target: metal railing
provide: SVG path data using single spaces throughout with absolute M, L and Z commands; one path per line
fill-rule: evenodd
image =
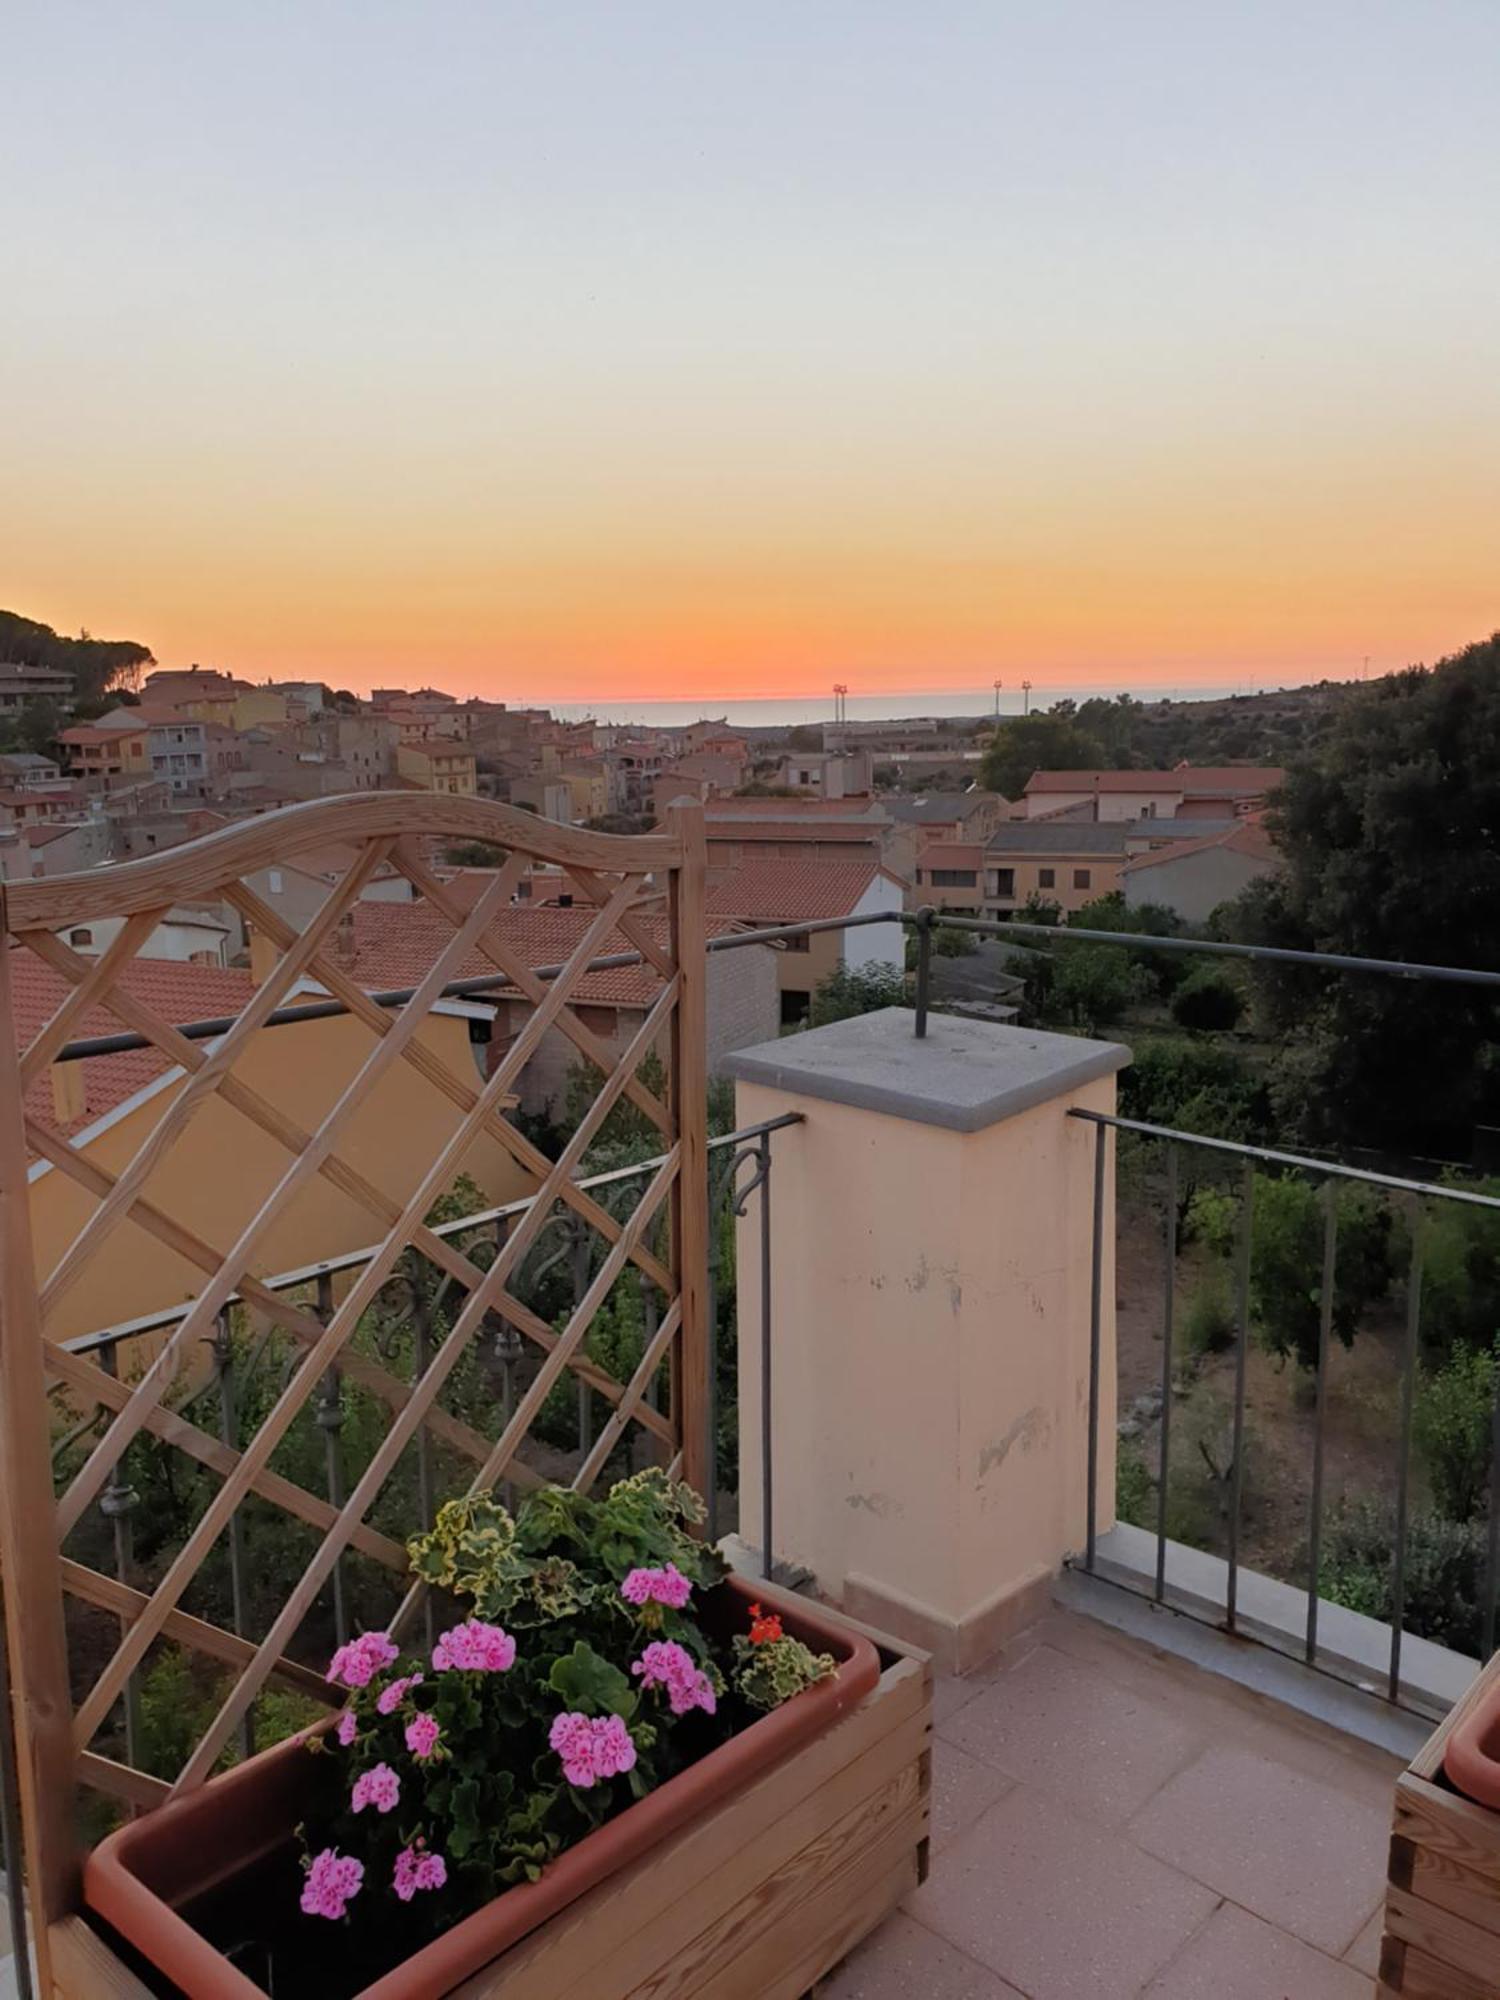
M 1305 1664 L 1365 1685 L 1367 1676 L 1319 1646 L 1319 1615 L 1328 1600 L 1321 1597 L 1330 1364 L 1338 1299 L 1339 1186 L 1353 1184 L 1402 1198 L 1412 1209 L 1400 1356 L 1399 1419 L 1395 1445 L 1396 1493 L 1391 1543 L 1389 1639 L 1384 1678 L 1387 1699 L 1405 1706 L 1402 1666 L 1412 1488 L 1414 1424 L 1421 1360 L 1425 1204 L 1438 1201 L 1500 1215 L 1500 1199 L 1472 1188 L 1387 1174 L 1255 1144 L 1208 1137 L 1140 1120 L 1075 1108 L 1068 1115 L 1095 1128 L 1093 1192 L 1086 1536 L 1081 1566 L 1088 1575 L 1102 1574 L 1098 1562 L 1099 1470 L 1108 1144 L 1111 1134 L 1133 1135 L 1160 1150 L 1163 1168 L 1160 1429 L 1157 1451 L 1154 1573 L 1148 1578 L 1111 1566 L 1106 1579 L 1233 1633 L 1276 1644 L 1261 1620 L 1247 1630 L 1239 1602 L 1243 1534 L 1247 1364 L 1252 1341 L 1256 1167 L 1314 1177 L 1321 1182 L 1322 1232 L 1306 1559 L 1304 1628 L 1299 1653 Z M 1213 1608 L 1168 1584 L 1168 1512 L 1172 1467 L 1172 1412 L 1181 1356 L 1174 1338 L 1179 1249 L 1179 1154 L 1187 1148 L 1240 1164 L 1234 1257 L 1232 1430 L 1223 1604 Z M 1480 1658 L 1494 1652 L 1500 1585 L 1500 1385 L 1498 1378 L 1490 1425 L 1489 1497 L 1479 1631 Z

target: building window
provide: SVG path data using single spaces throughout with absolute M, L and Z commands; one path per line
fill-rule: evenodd
M 789 937 L 783 940 L 784 945 L 787 950 L 792 952 L 805 953 L 809 952 L 811 943 L 811 935 L 804 934 L 802 935 Z
M 934 887 L 963 887 L 972 888 L 976 886 L 976 874 L 973 870 L 933 869 L 930 879 Z
M 1001 868 L 993 872 L 993 894 L 1000 898 L 1012 898 L 1015 893 L 1014 868 Z
M 598 1036 L 606 1037 L 614 1034 L 619 1026 L 616 1012 L 613 1008 L 585 1005 L 575 1006 L 573 1011 L 579 1024 Z
M 1087 869 L 1074 869 L 1073 874 L 1073 888 L 1078 889 L 1088 889 L 1091 885 L 1091 872 Z
M 1055 869 L 1049 868 L 1041 868 L 1038 873 L 1038 884 L 1040 888 L 1053 888 L 1055 884 Z
M 87 928 L 75 928 L 69 932 L 68 939 L 69 945 L 76 948 L 92 946 L 94 941 L 92 931 Z
M 783 1027 L 797 1026 L 806 1022 L 809 1016 L 811 996 L 807 992 L 783 991 L 780 996 L 781 1008 L 781 1023 Z

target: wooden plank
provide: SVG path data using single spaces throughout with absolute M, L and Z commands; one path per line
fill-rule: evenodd
M 28 1894 L 43 1993 L 51 1980 L 47 1927 L 74 1906 L 78 1888 L 78 1860 L 71 1808 L 73 1792 L 69 1721 L 69 1679 L 57 1545 L 47 1530 L 54 1504 L 40 1316 L 29 1212 L 29 1190 L 9 946 L 5 940 L 9 888 L 0 883 L 0 1572 L 5 1578 L 6 1623 L 22 1837 L 29 1863 Z
M 918 1843 L 926 1836 L 927 1818 L 915 1767 L 908 1768 L 768 1876 L 755 1880 L 734 1908 L 698 1936 L 687 1949 L 665 1958 L 657 1975 L 631 1990 L 643 2000 L 733 2000 L 761 1989 L 744 1982 L 783 1968 L 810 1953 L 821 1971 L 831 1961 L 820 1950 L 832 1912 L 841 1910 L 871 1877 L 881 1878 L 907 1858 L 915 1876 Z
M 1495 1816 L 1467 1799 L 1420 1780 L 1413 1783 L 1398 1781 L 1393 1822 L 1395 1837 L 1407 1840 L 1414 1849 L 1425 1849 L 1491 1881 L 1494 1895 L 1500 1900 L 1500 1830 Z
M 1418 1947 L 1402 1943 L 1398 1954 L 1393 1954 L 1390 1970 L 1385 1970 L 1377 1992 L 1378 2000 L 1500 2000 L 1500 1986 L 1493 1977 L 1477 1976 L 1453 1968 Z
M 1396 1880 L 1393 1868 L 1393 1887 L 1407 1892 L 1417 1902 L 1450 1913 L 1491 1936 L 1495 1962 L 1500 1966 L 1500 1899 L 1494 1879 L 1459 1864 L 1447 1855 L 1429 1846 L 1413 1851 L 1405 1883 Z
M 683 1477 L 699 1494 L 707 1494 L 714 1476 L 714 1440 L 710 1437 L 711 1387 L 707 1121 L 707 992 L 706 849 L 702 803 L 678 801 L 667 810 L 682 850 L 682 863 L 671 879 L 670 902 L 680 993 L 671 1039 L 671 1099 L 681 1151 L 681 1173 L 673 1195 L 672 1236 L 683 1315 L 671 1388 L 682 1451 Z
M 1386 1893 L 1385 1932 L 1444 1965 L 1477 1981 L 1492 1980 L 1500 1975 L 1500 1945 L 1493 1930 L 1481 1927 L 1459 1915 L 1421 1901 L 1409 1891 L 1392 1886 Z
M 439 837 L 445 840 L 478 840 L 565 868 L 575 864 L 611 873 L 664 874 L 678 864 L 681 850 L 671 832 L 640 836 L 613 836 L 565 826 L 492 801 L 421 793 L 374 793 L 305 802 L 218 830 L 166 852 L 81 873 L 9 884 L 11 929 L 59 930 L 74 922 L 135 913 L 203 897 L 209 890 L 293 858 L 300 849 L 329 843 L 348 844 L 379 838 Z
M 80 1916 L 71 1916 L 52 1925 L 49 1932 L 55 2000 L 154 2000 L 151 1992 L 124 1964 Z
M 903 1903 L 921 1883 L 920 1849 L 902 1850 L 894 1868 L 860 1888 L 835 1920 L 825 1911 L 824 1924 L 815 1941 L 764 1991 L 763 2000 L 799 2000 L 825 1990 L 818 1983 L 841 1964 L 851 1951 Z
M 769 1837 L 761 1853 L 774 1853 L 777 1829 L 787 1829 L 788 1851 L 797 1852 L 826 1820 L 825 1801 L 845 1772 L 874 1757 L 864 1773 L 873 1786 L 920 1752 L 930 1733 L 930 1697 L 924 1667 L 905 1658 L 886 1670 L 876 1688 L 832 1729 L 734 1795 L 717 1811 L 704 1817 L 604 1883 L 462 1987 L 452 2000 L 560 2000 L 573 1993 L 606 2000 L 606 1972 L 635 1948 L 634 1942 L 676 1912 L 668 1938 L 690 1941 L 714 1913 L 708 1885 L 719 1877 L 721 1906 L 725 1871 L 734 1872 L 749 1849 Z M 897 1741 L 890 1767 L 879 1763 L 882 1746 Z M 731 1904 L 743 1888 L 743 1876 L 736 1876 L 727 1894 Z

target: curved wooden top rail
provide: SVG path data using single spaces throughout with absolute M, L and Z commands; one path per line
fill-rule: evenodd
M 680 866 L 684 842 L 678 830 L 639 836 L 610 835 L 561 825 L 495 801 L 422 792 L 368 792 L 301 803 L 218 829 L 161 853 L 86 872 L 7 884 L 0 888 L 0 905 L 9 931 L 53 930 L 79 920 L 105 918 L 164 908 L 290 858 L 311 846 L 423 834 L 482 841 L 559 866 L 635 874 Z

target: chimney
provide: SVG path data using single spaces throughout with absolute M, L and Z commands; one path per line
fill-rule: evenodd
M 346 969 L 353 967 L 356 957 L 355 918 L 352 906 L 344 911 L 337 924 L 334 943 L 334 954 L 337 962 Z
M 53 1115 L 58 1124 L 65 1129 L 84 1117 L 86 1110 L 84 1061 L 71 1061 L 64 1063 L 53 1062 L 49 1068 L 52 1090 Z
M 258 986 L 266 980 L 278 961 L 279 954 L 271 938 L 251 925 L 246 925 L 249 934 L 250 974 L 253 986 Z

